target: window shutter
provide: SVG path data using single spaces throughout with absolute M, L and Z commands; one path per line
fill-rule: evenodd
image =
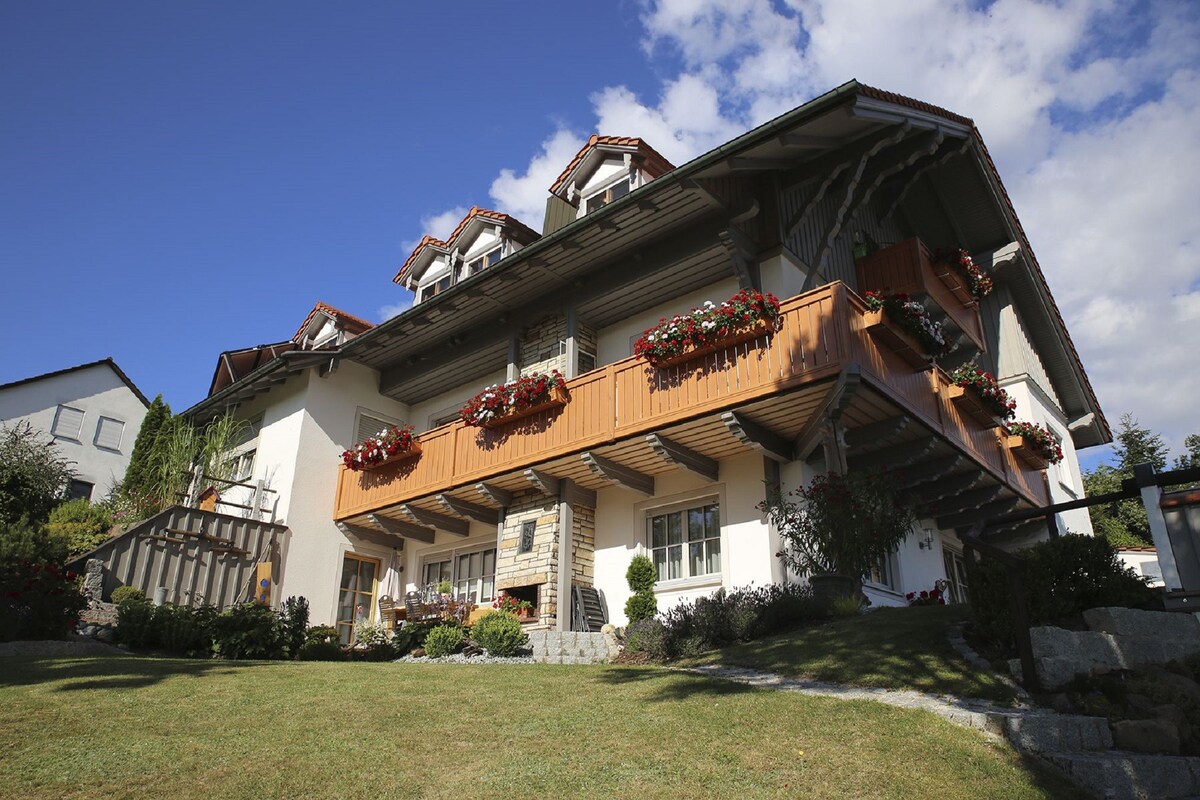
M 359 443 L 370 437 L 376 436 L 384 429 L 394 424 L 378 417 L 365 413 L 360 413 L 354 441 L 355 444 Z
M 119 451 L 123 435 L 124 422 L 116 419 L 101 416 L 99 419 L 94 441 L 96 447 Z
M 59 405 L 52 431 L 53 435 L 69 439 L 78 440 L 80 435 L 85 412 L 75 408 Z

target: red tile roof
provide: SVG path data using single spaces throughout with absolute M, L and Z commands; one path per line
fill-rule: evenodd
M 676 167 L 641 138 L 631 137 L 604 136 L 593 134 L 551 186 L 549 191 L 553 194 L 558 192 L 572 172 L 580 165 L 589 151 L 599 145 L 604 145 L 633 148 L 644 157 L 643 165 L 655 178 L 674 169 Z
M 374 324 L 322 302 L 318 301 L 292 338 L 293 341 L 299 339 L 317 314 L 322 312 L 330 315 L 340 324 L 347 334 L 354 336 L 358 335 L 374 327 Z
M 525 245 L 541 237 L 539 234 L 511 215 L 476 206 L 472 207 L 445 241 L 429 235 L 424 236 L 402 266 L 393 280 L 396 283 L 401 283 L 424 248 L 428 246 L 433 246 L 443 250 L 449 250 L 471 221 L 478 216 L 498 223 L 509 231 L 511 237 Z

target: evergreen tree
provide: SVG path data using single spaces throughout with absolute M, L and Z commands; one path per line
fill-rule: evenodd
M 1152 463 L 1156 472 L 1163 472 L 1167 463 L 1168 447 L 1159 434 L 1141 426 L 1130 413 L 1121 416 L 1121 430 L 1116 434 L 1114 447 L 1115 465 L 1100 465 L 1094 471 L 1082 473 L 1087 496 L 1094 496 L 1119 491 L 1123 480 L 1133 477 L 1135 464 Z M 1147 515 L 1140 498 L 1134 498 L 1088 507 L 1095 535 L 1104 537 L 1115 547 L 1152 546 Z M 1185 441 L 1191 451 L 1200 451 L 1200 436 L 1189 436 Z M 1176 461 L 1177 469 L 1182 462 L 1182 458 Z
M 150 406 L 143 420 L 134 444 L 128 468 L 120 490 L 122 495 L 132 498 L 145 497 L 153 489 L 154 477 L 152 463 L 152 454 L 157 436 L 164 423 L 172 417 L 170 407 L 163 400 L 162 395 L 158 394 Z
M 1174 469 L 1184 469 L 1200 467 L 1200 434 L 1192 434 L 1185 437 L 1184 444 L 1187 450 L 1185 455 L 1177 457 L 1174 465 Z
M 1165 470 L 1168 447 L 1163 441 L 1160 435 L 1140 426 L 1134 417 L 1128 413 L 1121 416 L 1121 431 L 1115 436 L 1114 454 L 1117 460 L 1117 469 L 1127 476 L 1132 476 L 1134 465 L 1147 462 L 1152 464 L 1156 472 Z

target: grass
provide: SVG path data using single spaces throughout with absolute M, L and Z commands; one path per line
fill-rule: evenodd
M 760 690 L 725 681 L 651 667 L 494 666 L 291 663 L 244 664 L 125 657 L 82 659 L 0 658 L 0 798 L 236 798 L 523 797 L 750 798 L 1041 798 L 1080 797 L 1071 788 L 1023 761 L 1011 750 L 924 712 Z
M 882 608 L 868 613 L 725 648 L 687 661 L 691 664 L 722 664 L 747 667 L 784 675 L 859 686 L 905 689 L 1010 702 L 1014 696 L 1012 690 L 989 673 L 979 672 L 963 659 L 948 642 L 946 625 L 969 619 L 969 609 L 963 606 L 933 606 L 914 608 Z

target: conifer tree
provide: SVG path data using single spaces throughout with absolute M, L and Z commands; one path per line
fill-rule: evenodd
M 121 494 L 130 498 L 144 498 L 152 489 L 154 482 L 152 463 L 152 455 L 155 441 L 161 428 L 171 416 L 170 407 L 164 402 L 160 392 L 155 398 L 147 411 L 134 443 L 129 466 L 121 486 Z

